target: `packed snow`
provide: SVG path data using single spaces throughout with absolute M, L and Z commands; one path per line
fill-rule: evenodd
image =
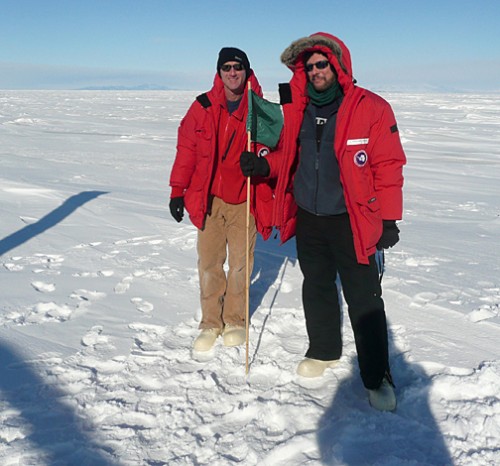
M 250 292 L 249 372 L 245 372 L 245 347 L 227 348 L 220 343 L 204 357 L 191 354 L 200 316 L 195 229 L 186 219 L 178 225 L 170 216 L 168 178 L 175 154 L 178 124 L 198 92 L 184 91 L 0 91 L 0 464 L 5 466 L 112 465 L 266 465 L 270 466 L 339 465 L 500 465 L 500 264 L 500 99 L 498 94 L 417 94 L 380 92 L 394 107 L 408 160 L 405 172 L 405 211 L 399 244 L 387 252 L 383 284 L 390 335 L 391 363 L 399 405 L 394 413 L 380 413 L 370 407 L 360 379 L 349 320 L 344 321 L 344 353 L 340 364 L 318 379 L 303 379 L 294 372 L 308 345 L 301 302 L 301 276 L 293 240 L 281 246 L 275 237 L 266 242 L 259 238 Z

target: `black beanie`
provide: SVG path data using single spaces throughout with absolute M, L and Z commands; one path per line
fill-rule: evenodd
M 229 47 L 225 47 L 220 50 L 217 63 L 217 71 L 220 75 L 221 66 L 227 62 L 232 61 L 238 62 L 242 64 L 246 71 L 248 77 L 250 70 L 250 63 L 246 54 L 241 50 L 237 48 Z

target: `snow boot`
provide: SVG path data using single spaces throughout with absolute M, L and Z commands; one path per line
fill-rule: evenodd
M 203 329 L 195 340 L 192 348 L 196 351 L 201 352 L 209 351 L 214 345 L 217 338 L 221 333 L 220 329 L 216 328 L 211 328 L 207 329 Z
M 297 367 L 297 374 L 301 376 L 310 378 L 322 376 L 326 368 L 332 368 L 338 364 L 339 360 L 329 360 L 325 361 L 316 359 L 306 358 L 301 361 Z
M 374 408 L 380 411 L 395 411 L 397 403 L 395 395 L 392 381 L 390 380 L 390 376 L 385 376 L 379 388 L 372 390 L 367 390 L 368 392 L 370 405 Z
M 246 341 L 246 330 L 244 327 L 232 325 L 229 324 L 225 326 L 223 336 L 223 341 L 224 345 L 229 347 L 238 346 L 242 344 Z

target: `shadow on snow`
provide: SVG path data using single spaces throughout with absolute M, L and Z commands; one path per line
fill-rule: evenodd
M 262 325 L 250 363 L 251 366 L 259 352 L 266 325 L 271 313 L 280 289 L 283 277 L 289 264 L 293 266 L 296 262 L 296 247 L 294 238 L 280 246 L 280 240 L 273 236 L 265 242 L 259 234 L 256 242 L 254 266 L 252 276 L 250 281 L 249 312 L 251 318 L 262 304 L 265 296 L 269 290 L 274 287 L 275 291 L 270 303 L 264 307 L 269 309 L 263 320 Z
M 73 213 L 79 207 L 103 194 L 107 194 L 107 192 L 101 191 L 85 191 L 70 197 L 62 204 L 51 212 L 32 224 L 28 225 L 14 233 L 0 240 L 0 256 L 26 242 L 57 224 Z
M 7 403 L 9 408 L 15 410 L 15 416 L 23 421 L 13 421 L 15 426 L 26 423 L 28 431 L 24 439 L 36 451 L 30 460 L 35 461 L 41 456 L 46 464 L 61 465 L 77 464 L 83 466 L 116 466 L 117 464 L 92 437 L 92 435 L 83 429 L 84 421 L 76 415 L 68 400 L 68 395 L 46 381 L 38 374 L 35 366 L 23 360 L 15 349 L 2 342 L 0 346 L 0 390 L 1 400 Z M 99 191 L 86 191 L 70 197 L 60 206 L 36 222 L 0 240 L 0 255 L 17 247 L 59 223 L 81 206 L 107 192 Z M 25 459 L 33 455 L 26 452 Z
M 262 303 L 264 297 L 269 290 L 278 283 L 275 293 L 269 306 L 271 310 L 279 290 L 279 285 L 281 285 L 281 280 L 277 281 L 279 276 L 283 277 L 286 268 L 288 264 L 294 265 L 297 260 L 296 247 L 294 238 L 280 246 L 280 240 L 273 237 L 265 241 L 258 235 L 255 251 L 254 267 L 251 279 L 249 311 L 250 317 L 254 314 Z
M 330 406 L 324 413 L 318 425 L 317 438 L 322 464 L 331 466 L 339 464 L 357 466 L 374 464 L 396 466 L 403 464 L 412 464 L 422 466 L 452 466 L 453 462 L 430 407 L 429 392 L 432 381 L 418 365 L 409 363 L 395 345 L 389 328 L 391 371 L 395 381 L 398 406 L 394 413 L 379 413 L 369 406 L 367 394 L 359 376 L 356 356 L 350 356 L 350 363 L 353 367 L 352 377 L 343 381 L 336 388 L 335 395 Z M 364 406 L 360 410 L 360 402 Z
M 357 359 L 355 355 L 350 357 L 350 363 L 353 367 L 353 376 L 343 382 L 337 387 L 332 387 L 335 392 L 331 405 L 324 413 L 319 422 L 317 433 L 317 439 L 322 464 L 331 465 L 342 464 L 356 466 L 375 464 L 397 466 L 401 464 L 413 464 L 433 466 L 447 466 L 453 463 L 441 432 L 434 418 L 429 401 L 429 392 L 432 381 L 421 367 L 406 360 L 404 354 L 397 349 L 389 327 L 389 336 L 391 368 L 395 380 L 398 407 L 394 413 L 379 413 L 369 406 L 367 395 L 358 372 Z M 250 292 L 250 316 L 252 316 L 263 303 L 264 296 L 273 286 L 276 290 L 269 303 L 264 304 L 269 310 L 265 317 L 253 357 L 259 352 L 260 342 L 277 296 L 288 264 L 295 265 L 297 260 L 296 246 L 294 239 L 280 246 L 275 238 L 265 241 L 259 235 L 256 246 L 254 270 L 252 276 Z M 383 256 L 378 256 L 379 265 L 383 268 Z M 337 282 L 340 296 L 341 284 Z
M 92 436 L 91 432 L 86 432 L 83 426 L 85 421 L 78 417 L 71 406 L 71 395 L 60 391 L 55 385 L 44 379 L 37 373 L 37 367 L 22 359 L 17 351 L 3 342 L 0 346 L 0 400 L 7 403 L 6 409 L 14 410 L 15 414 L 11 414 L 13 427 L 21 425 L 26 437 L 16 442 L 27 442 L 21 464 L 36 464 L 41 457 L 44 464 L 55 466 L 77 465 L 82 466 L 117 466 L 118 464 Z

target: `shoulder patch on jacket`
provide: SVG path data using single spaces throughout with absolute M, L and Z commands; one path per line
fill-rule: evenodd
M 398 129 L 397 124 L 394 124 L 390 129 L 391 133 L 399 132 L 398 131 Z
M 196 99 L 204 108 L 207 108 L 211 106 L 212 105 L 207 93 L 203 93 L 203 94 L 197 96 Z
M 292 102 L 292 97 L 290 85 L 289 83 L 280 83 L 279 86 L 280 101 L 280 105 L 282 105 L 287 104 Z

